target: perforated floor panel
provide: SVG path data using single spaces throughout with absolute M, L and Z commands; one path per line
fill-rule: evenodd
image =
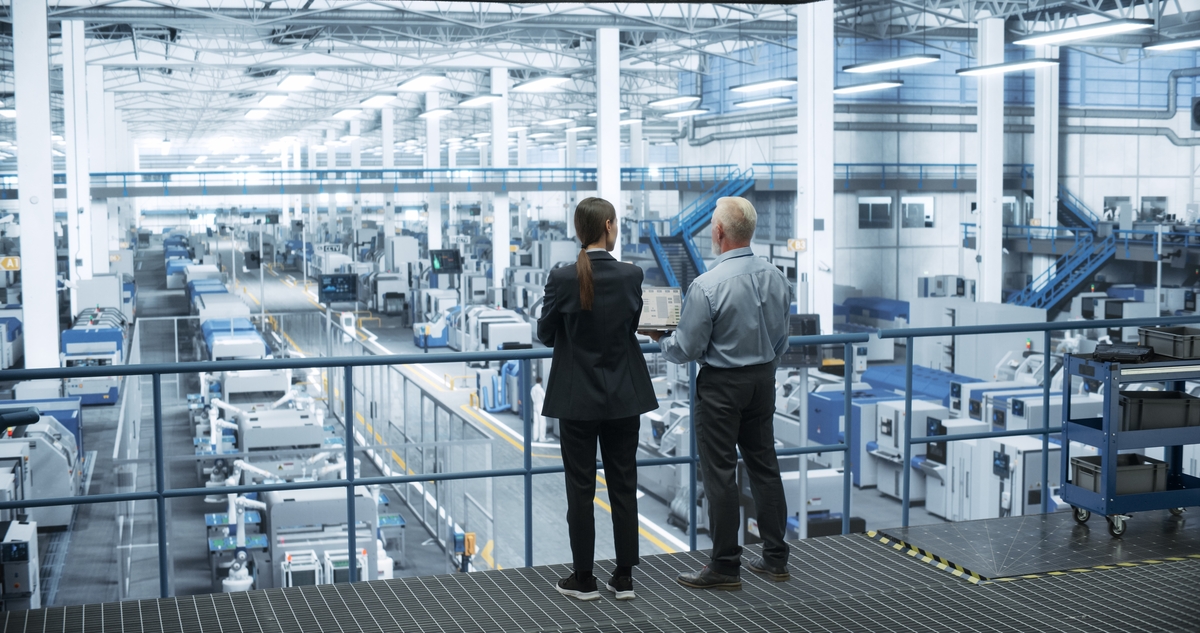
M 1104 517 L 1094 516 L 1085 524 L 1077 524 L 1070 512 L 890 529 L 879 532 L 908 545 L 961 566 L 986 580 L 1101 566 L 1116 565 L 1190 555 L 1200 555 L 1200 509 L 1193 508 L 1178 518 L 1165 511 L 1138 513 L 1127 522 L 1127 531 L 1121 539 L 1110 537 Z
M 676 574 L 702 566 L 705 557 L 700 552 L 647 557 L 635 573 L 637 599 L 619 603 L 606 594 L 598 601 L 583 603 L 556 594 L 552 582 L 568 572 L 564 565 L 303 588 L 206 595 L 69 607 L 0 614 L 0 631 L 75 632 L 299 633 L 367 631 L 407 632 L 662 631 L 987 631 L 1096 630 L 1118 626 L 1122 631 L 1200 631 L 1200 560 L 989 585 L 972 585 L 858 534 L 794 542 L 790 581 L 773 584 L 747 571 L 743 573 L 744 590 L 731 592 L 689 590 L 674 582 Z M 610 562 L 601 562 L 596 573 L 610 569 Z

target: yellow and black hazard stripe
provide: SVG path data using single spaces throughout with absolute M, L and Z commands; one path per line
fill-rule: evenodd
M 989 578 L 980 575 L 944 558 L 875 531 L 868 531 L 868 537 L 895 550 L 944 570 L 973 584 L 983 584 L 997 582 L 1010 582 L 1015 580 L 1044 578 L 1091 572 L 1151 565 L 1190 560 L 1200 560 L 1200 554 L 1190 554 L 1133 562 L 1124 562 L 1112 564 L 1007 577 Z
M 944 570 L 973 584 L 978 584 L 989 579 L 935 554 L 931 553 L 875 531 L 868 531 L 867 536 L 893 549 L 904 553 L 911 557 L 934 566 L 940 570 Z

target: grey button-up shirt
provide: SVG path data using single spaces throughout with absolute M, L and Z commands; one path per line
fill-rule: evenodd
M 754 255 L 749 246 L 729 251 L 720 256 L 712 269 L 696 278 L 689 288 L 682 310 L 678 329 L 671 335 L 660 340 L 663 357 L 672 362 L 681 364 L 697 359 L 700 364 L 721 368 L 745 367 L 775 361 L 787 350 L 788 315 L 795 293 L 794 288 L 782 272 L 763 258 Z

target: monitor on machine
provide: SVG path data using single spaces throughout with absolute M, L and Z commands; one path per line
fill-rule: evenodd
M 430 251 L 432 271 L 435 274 L 462 274 L 462 264 L 460 253 L 455 249 L 435 250 Z

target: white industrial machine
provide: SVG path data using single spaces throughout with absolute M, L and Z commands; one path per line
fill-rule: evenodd
M 261 495 L 266 504 L 264 526 L 268 536 L 267 560 L 258 566 L 259 588 L 284 587 L 291 571 L 291 578 L 302 582 L 319 580 L 308 574 L 298 576 L 296 572 L 307 568 L 288 565 L 290 556 L 296 562 L 311 561 L 314 556 L 321 564 L 320 582 L 327 583 L 348 581 L 351 567 L 347 563 L 348 550 L 347 499 L 345 490 L 338 488 L 268 492 Z M 356 575 L 358 580 L 375 580 L 378 576 L 378 553 L 376 545 L 376 530 L 378 526 L 377 499 L 364 487 L 356 487 L 355 493 L 356 543 Z
M 919 461 L 920 468 L 926 475 L 926 511 L 936 516 L 949 519 L 950 510 L 949 506 L 950 494 L 954 489 L 953 481 L 958 475 L 949 464 L 949 447 L 957 442 L 940 441 L 926 444 L 926 451 L 924 459 Z M 967 419 L 942 419 L 936 416 L 927 416 L 926 421 L 926 433 L 928 437 L 962 435 L 988 432 L 990 428 L 989 423 Z
M 0 369 L 11 369 L 23 359 L 23 325 L 18 317 L 9 316 L 0 318 Z
M 480 351 L 501 349 L 506 346 L 521 345 L 529 346 L 532 342 L 532 325 L 513 310 L 495 309 L 482 306 L 468 306 L 451 317 L 451 326 L 448 343 L 451 348 L 461 351 Z
M 966 297 L 974 302 L 976 294 L 976 281 L 953 275 L 937 275 L 935 276 L 918 278 L 918 297 Z
M 1106 301 L 1104 319 L 1129 319 L 1155 317 L 1159 316 L 1156 305 L 1152 302 L 1118 301 Z M 1107 329 L 1107 333 L 1112 343 L 1138 343 L 1138 326 L 1127 326 L 1125 327 L 1111 327 Z
M 1042 388 L 1028 386 L 1023 388 L 992 390 L 983 393 L 983 401 L 981 421 L 989 423 L 997 430 L 1005 430 L 1007 426 L 1008 403 L 1010 398 L 1019 397 L 1029 397 L 1040 396 L 1045 392 Z
M 6 442 L 0 441 L 0 475 L 3 479 L 3 486 L 0 486 L 0 495 L 8 501 L 25 500 L 32 492 L 32 476 L 29 461 L 30 454 L 28 442 Z M 18 514 L 23 514 L 23 509 L 0 511 L 0 518 L 7 520 L 16 520 Z
M 1028 383 L 1009 381 L 965 383 L 957 381 L 950 381 L 950 416 L 955 417 L 966 417 L 977 420 L 984 421 L 984 405 L 983 396 L 985 392 L 993 390 L 1028 388 Z
M 87 308 L 81 311 L 72 328 L 61 333 L 60 363 L 62 367 L 81 367 L 116 366 L 124 364 L 129 321 L 121 311 L 113 307 Z M 81 396 L 83 405 L 104 404 L 117 404 L 120 381 L 118 377 L 69 378 L 65 383 L 65 396 Z
M 911 466 L 904 462 L 904 447 L 909 431 L 916 437 L 922 437 L 926 431 L 926 421 L 928 417 L 945 418 L 949 415 L 947 409 L 939 404 L 916 399 L 912 401 L 912 425 L 905 417 L 905 402 L 883 402 L 876 405 L 876 435 L 874 447 L 869 447 L 869 453 L 876 461 L 879 491 L 884 495 L 900 499 L 903 493 L 903 470 Z M 910 501 L 921 501 L 925 499 L 925 478 L 914 471 L 910 476 Z M 913 457 L 925 455 L 925 444 L 914 444 L 910 452 Z
M 230 319 L 238 317 L 249 319 L 251 315 L 250 307 L 240 297 L 232 293 L 213 293 L 197 295 L 193 300 L 194 309 L 202 324 L 210 319 Z
M 309 263 L 309 269 L 308 273 L 310 277 L 318 277 L 323 274 L 335 274 L 342 270 L 344 266 L 354 263 L 349 256 L 342 253 L 326 250 L 321 250 L 322 246 L 326 248 L 339 245 L 322 244 L 317 249 Z
M 3 610 L 10 611 L 41 609 L 40 568 L 38 546 L 37 523 L 24 521 L 0 521 L 0 534 L 3 534 L 3 540 L 0 544 L 0 568 L 3 574 Z
M 1034 352 L 1027 349 L 1019 351 L 1011 351 L 998 363 L 993 373 L 995 381 L 1011 381 L 1026 382 L 1031 385 L 1042 385 L 1044 378 L 1044 371 L 1045 355 L 1041 352 Z M 1056 377 L 1062 366 L 1062 355 L 1051 354 L 1051 363 L 1050 372 L 1052 380 Z
M 1033 429 L 1042 427 L 1044 406 L 1042 394 L 1008 398 L 1005 414 L 1005 429 L 1012 430 Z M 1103 404 L 1103 397 L 1096 394 L 1074 394 L 1072 398 L 1072 410 L 1074 419 L 1096 418 L 1102 416 Z M 1059 394 L 1050 394 L 1050 411 L 1048 419 L 1050 426 L 1058 426 L 1062 421 L 1062 404 L 1063 396 Z
M 76 437 L 54 417 L 43 415 L 36 424 L 14 428 L 11 435 L 0 439 L 0 445 L 14 443 L 26 445 L 27 449 L 30 481 L 23 498 L 28 499 L 63 498 L 76 496 L 79 492 L 81 472 Z M 70 526 L 76 506 L 60 506 L 32 507 L 28 509 L 29 517 L 44 529 L 64 529 Z
M 983 378 L 991 378 L 997 365 L 1010 350 L 1023 349 L 1038 351 L 1040 340 L 1029 341 L 1029 335 L 1022 333 L 985 334 L 987 335 L 925 337 L 914 339 L 914 365 Z M 914 328 L 989 325 L 1024 323 L 1041 323 L 1046 321 L 1046 310 L 1001 303 L 974 302 L 964 297 L 929 297 L 915 299 L 909 302 L 909 326 Z

